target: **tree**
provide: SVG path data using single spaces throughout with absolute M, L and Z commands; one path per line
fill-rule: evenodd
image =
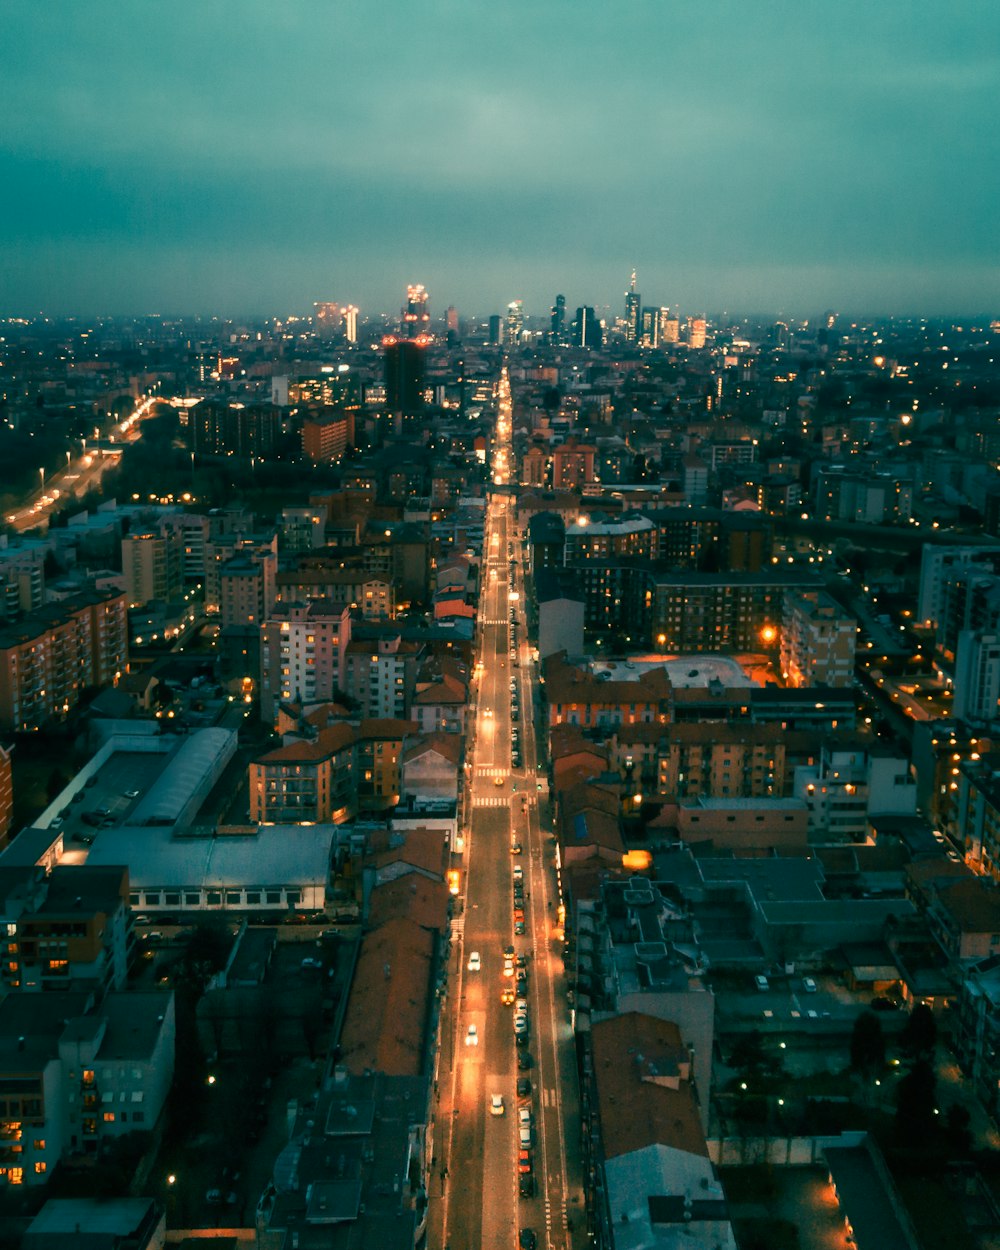
M 899 1083 L 897 1095 L 896 1127 L 900 1140 L 914 1146 L 927 1145 L 935 1129 L 936 1077 L 932 1065 L 925 1059 L 918 1059 Z
M 934 1052 L 937 1036 L 937 1025 L 932 1010 L 925 1004 L 919 1003 L 912 1009 L 900 1037 L 900 1044 L 904 1051 L 916 1058 L 930 1058 Z
M 850 1046 L 851 1067 L 857 1072 L 867 1074 L 881 1070 L 885 1063 L 885 1044 L 881 1023 L 876 1015 L 870 1011 L 864 1011 L 855 1019 Z

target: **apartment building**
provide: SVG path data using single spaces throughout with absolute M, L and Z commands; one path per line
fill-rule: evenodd
M 343 690 L 357 703 L 360 717 L 373 719 L 404 719 L 408 712 L 416 673 L 419 644 L 402 640 L 399 633 L 370 639 L 352 640 L 345 649 Z
M 126 672 L 128 660 L 125 594 L 86 592 L 30 613 L 14 624 L 0 629 L 0 729 L 26 731 L 40 728 L 48 718 L 67 713 L 77 703 L 84 688 L 115 683 Z
M 802 594 L 788 593 L 784 600 L 780 638 L 780 662 L 782 674 L 789 685 L 795 687 L 828 686 L 838 688 L 848 687 L 853 683 L 857 629 L 857 621 L 844 612 L 832 597 L 822 591 L 812 591 Z
M 104 1143 L 134 1132 L 155 1129 L 173 1079 L 176 1035 L 173 992 L 113 992 L 97 1004 L 86 990 L 48 995 L 10 994 L 0 1006 L 0 1187 L 44 1186 L 62 1158 L 72 1155 L 97 1155 Z
M 126 599 L 130 608 L 144 606 L 153 601 L 168 603 L 178 597 L 182 591 L 184 578 L 184 538 L 179 530 L 165 527 L 162 531 L 153 529 L 131 531 L 121 540 L 121 556 Z
M 13 808 L 13 792 L 11 758 L 10 750 L 0 745 L 0 852 L 5 846 L 9 838 L 11 829 Z
M 259 824 L 344 823 L 356 814 L 357 784 L 355 768 L 356 754 L 356 738 L 354 730 L 346 723 L 338 723 L 319 730 L 313 739 L 296 739 L 265 754 L 249 765 L 250 819 Z
M 347 605 L 322 599 L 306 603 L 276 604 L 274 613 L 263 623 L 261 633 L 261 714 L 268 723 L 274 723 L 278 704 L 286 700 L 309 704 L 331 700 L 344 681 L 345 658 L 351 637 L 351 617 Z

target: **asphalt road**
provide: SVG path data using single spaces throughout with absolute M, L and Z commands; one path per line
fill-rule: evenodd
M 487 515 L 481 602 L 478 692 L 466 811 L 470 817 L 462 863 L 463 889 L 449 980 L 449 997 L 442 1020 L 438 1078 L 437 1165 L 431 1182 L 430 1245 L 455 1250 L 514 1246 L 520 1228 L 533 1228 L 541 1246 L 564 1250 L 572 1244 L 566 1217 L 579 1200 L 578 1111 L 572 1041 L 564 985 L 551 848 L 540 826 L 532 714 L 534 674 L 526 644 L 520 552 L 507 497 L 496 495 Z M 514 1007 L 501 1002 L 501 992 L 515 981 L 504 976 L 504 950 L 511 945 L 527 962 L 528 1044 L 515 1046 Z M 519 1192 L 519 1108 L 530 1111 L 532 1140 L 530 1156 L 536 1196 L 522 1199 Z M 517 686 L 522 765 L 511 769 L 511 678 Z M 514 935 L 513 882 L 515 865 L 523 873 L 525 934 Z M 501 390 L 497 446 L 509 454 L 509 407 Z M 531 1096 L 517 1099 L 517 1077 L 530 1078 Z M 504 1098 L 504 1115 L 491 1115 L 489 1104 L 494 1093 Z M 516 614 L 515 659 L 510 658 L 510 607 Z M 516 1058 L 527 1051 L 532 1068 L 519 1072 Z M 479 970 L 469 968 L 473 951 L 479 954 Z M 469 1043 L 469 1026 L 476 1027 L 476 1044 Z M 573 1141 L 568 1151 L 564 1134 L 567 1124 Z M 522 854 L 512 855 L 513 841 L 521 843 Z

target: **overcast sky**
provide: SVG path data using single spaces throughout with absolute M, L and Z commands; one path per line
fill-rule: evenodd
M 546 313 L 556 293 L 617 312 L 633 265 L 644 300 L 702 312 L 996 314 L 1000 272 L 1000 4 L 995 0 L 765 0 L 684 4 L 663 0 L 4 0 L 0 9 L 0 313 L 302 313 L 320 298 L 357 303 L 365 314 L 398 309 L 406 282 L 424 282 L 436 317 L 451 303 L 463 314 L 487 314 L 520 297 L 528 314 Z

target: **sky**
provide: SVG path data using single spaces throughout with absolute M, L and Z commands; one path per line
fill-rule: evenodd
M 0 28 L 0 316 L 148 314 L 284 315 L 308 313 L 315 300 L 353 302 L 366 315 L 398 310 L 407 282 L 425 283 L 435 317 L 452 303 L 462 315 L 488 315 L 520 297 L 528 315 L 545 315 L 556 294 L 618 314 L 633 266 L 644 302 L 697 313 L 997 316 L 1000 287 L 1000 4 L 993 0 L 742 0 L 489 0 L 3 0 Z

